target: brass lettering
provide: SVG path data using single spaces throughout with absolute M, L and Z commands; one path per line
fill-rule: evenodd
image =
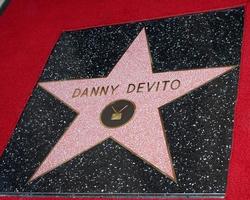
M 73 93 L 72 98 L 78 97 L 81 93 L 81 90 L 78 88 L 76 88 Z
M 113 95 L 115 91 L 119 86 L 119 83 L 115 88 L 112 84 L 111 87 L 112 91 L 112 95 Z
M 91 91 L 90 96 L 92 96 L 94 94 L 96 97 L 98 95 L 99 89 L 100 87 L 95 88 L 97 87 L 93 87 Z
M 130 93 L 134 91 L 136 87 L 134 84 L 129 84 L 127 89 L 127 93 Z M 131 86 L 133 87 L 132 90 L 130 90 Z

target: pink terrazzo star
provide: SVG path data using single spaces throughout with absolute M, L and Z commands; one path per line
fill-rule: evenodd
M 78 113 L 77 117 L 73 121 L 60 139 L 50 152 L 30 179 L 31 181 L 43 175 L 107 139 L 111 138 L 135 155 L 139 157 L 174 181 L 176 181 L 175 173 L 172 162 L 170 152 L 158 108 L 178 98 L 225 73 L 232 69 L 233 66 L 176 71 L 157 73 L 152 73 L 152 64 L 145 31 L 144 28 L 139 34 L 108 76 L 109 77 L 103 78 L 57 81 L 45 82 L 39 83 L 40 86 Z M 129 122 L 122 126 L 114 128 L 110 128 L 104 125 L 100 120 L 100 116 L 104 108 L 112 102 L 120 99 L 125 99 L 134 103 L 136 108 L 133 117 Z M 94 93 L 89 91 L 93 88 L 104 87 L 107 89 L 106 94 L 100 92 Z M 133 84 L 134 91 L 128 93 L 128 84 Z M 113 91 L 111 90 L 112 86 L 117 88 Z M 90 89 L 87 92 L 86 88 Z

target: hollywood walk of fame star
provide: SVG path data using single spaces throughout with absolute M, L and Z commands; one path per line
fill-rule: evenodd
M 108 76 L 104 78 L 55 81 L 45 82 L 40 82 L 39 86 L 60 100 L 74 110 L 78 115 L 46 157 L 30 179 L 31 181 L 45 174 L 82 153 L 90 149 L 108 138 L 112 139 L 174 181 L 176 181 L 175 173 L 167 140 L 165 137 L 164 128 L 161 121 L 161 117 L 158 108 L 180 97 L 231 70 L 233 66 L 176 71 L 157 73 L 153 73 L 150 52 L 148 47 L 145 29 L 142 30 L 123 55 Z M 85 91 L 80 95 L 79 91 L 83 91 L 87 88 L 92 88 L 99 86 L 113 86 L 113 92 L 107 93 L 94 90 L 93 96 L 89 96 Z M 146 86 L 150 89 L 152 86 L 157 87 L 154 83 L 165 82 L 164 86 L 157 85 L 165 90 L 159 89 L 153 91 L 143 92 Z M 128 86 L 132 84 L 137 87 L 136 92 L 128 92 Z M 175 85 L 166 88 L 166 85 L 176 81 Z

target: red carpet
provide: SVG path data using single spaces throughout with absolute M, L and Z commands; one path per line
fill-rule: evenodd
M 1 96 L 0 103 L 0 153 L 3 151 L 25 105 L 54 45 L 62 31 L 76 29 L 81 29 L 89 27 L 107 25 L 140 20 L 159 18 L 189 13 L 198 12 L 236 7 L 240 5 L 245 5 L 245 19 L 242 52 L 241 67 L 238 98 L 236 106 L 234 133 L 232 155 L 230 166 L 227 191 L 226 196 L 226 200 L 250 200 L 250 125 L 250 56 L 250 4 L 245 0 L 197 0 L 193 1 L 189 0 L 146 0 L 105 0 L 101 1 L 95 0 L 88 1 L 74 0 L 76 1 L 58 0 L 48 1 L 42 0 L 16 0 L 11 2 L 4 12 L 0 17 L 0 70 L 0 92 Z M 27 199 L 25 198 L 9 197 L 8 199 Z M 43 198 L 45 200 L 54 199 L 56 198 Z M 2 197 L 3 200 L 8 198 Z

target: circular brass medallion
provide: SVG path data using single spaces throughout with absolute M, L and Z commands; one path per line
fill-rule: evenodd
M 101 121 L 104 126 L 111 128 L 116 128 L 121 126 L 127 123 L 133 117 L 135 110 L 135 104 L 128 100 L 122 99 L 113 102 L 107 105 L 103 110 L 101 114 Z

